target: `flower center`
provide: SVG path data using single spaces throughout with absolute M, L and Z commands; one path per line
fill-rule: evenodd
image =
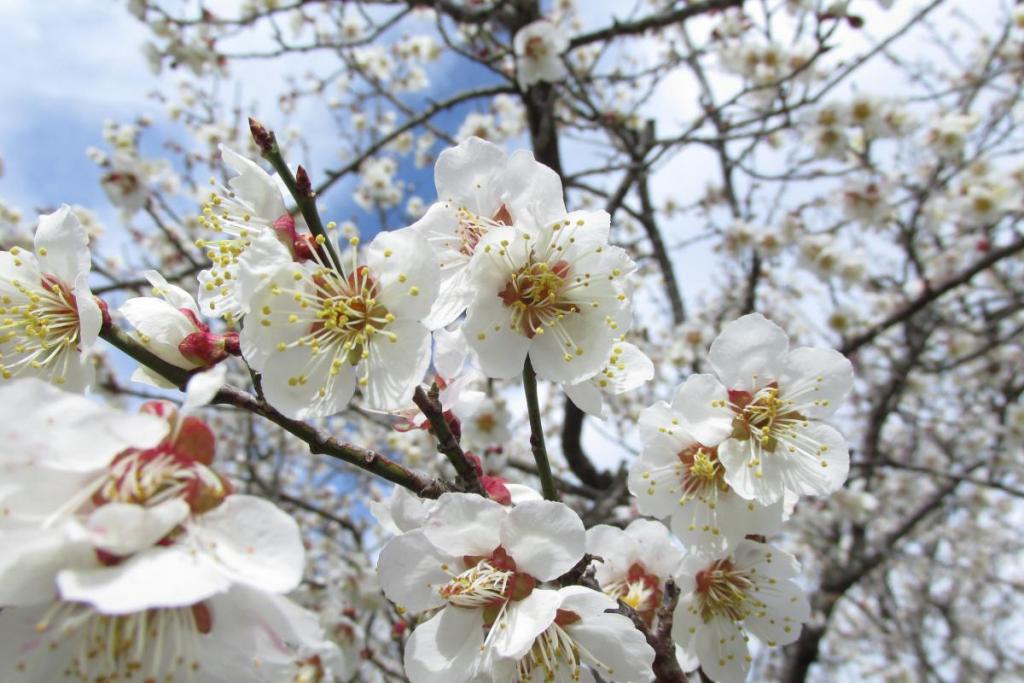
M 52 378 L 55 384 L 64 384 L 69 352 L 77 348 L 80 337 L 80 325 L 75 297 L 62 282 L 49 275 L 44 275 L 38 289 L 30 289 L 23 283 L 16 280 L 7 281 L 19 292 L 21 301 L 18 305 L 10 295 L 0 296 L 0 345 L 8 346 L 0 356 L 0 376 L 8 380 L 26 367 L 39 370 L 47 366 L 55 366 L 57 374 Z M 19 250 L 15 246 L 9 252 L 17 258 Z
M 385 307 L 378 302 L 379 288 L 366 266 L 361 266 L 345 279 L 341 279 L 335 271 L 325 269 L 323 275 L 318 278 L 317 284 L 322 296 L 316 322 L 311 326 L 311 333 L 324 332 L 323 336 L 340 345 L 345 352 L 347 360 L 353 366 L 368 356 L 367 345 L 372 336 L 383 330 L 394 318 Z M 314 353 L 319 347 L 319 340 L 315 335 L 313 341 Z
M 549 53 L 549 48 L 544 39 L 538 36 L 534 36 L 527 40 L 524 51 L 526 56 L 530 59 L 535 61 L 545 58 Z
M 630 567 L 625 576 L 609 584 L 604 588 L 604 592 L 611 597 L 621 600 L 635 610 L 648 625 L 652 625 L 657 608 L 661 605 L 662 596 L 661 578 L 649 573 L 640 562 L 635 562 Z
M 176 671 L 193 678 L 200 667 L 197 655 L 200 635 L 209 633 L 212 628 L 212 616 L 204 602 L 187 607 L 162 608 L 122 615 L 105 615 L 82 603 L 55 602 L 34 627 L 38 637 L 23 643 L 19 651 L 22 656 L 15 665 L 18 672 L 58 670 L 54 663 L 54 653 L 64 647 L 70 658 L 66 666 L 61 662 L 60 669 L 66 678 L 83 682 L 126 680 L 166 680 L 177 679 Z
M 135 174 L 122 171 L 113 171 L 104 175 L 102 182 L 107 185 L 114 186 L 123 196 L 127 196 L 135 192 L 140 188 L 141 184 L 140 180 Z
M 466 569 L 452 579 L 440 589 L 441 596 L 453 605 L 464 607 L 484 608 L 493 613 L 485 615 L 485 623 L 492 624 L 499 618 L 507 602 L 521 600 L 528 597 L 538 582 L 530 575 L 517 571 L 515 562 L 500 545 L 491 555 L 485 557 L 467 556 L 462 559 Z
M 718 492 L 724 492 L 729 489 L 724 479 L 724 469 L 719 462 L 716 447 L 706 447 L 700 444 L 695 444 L 677 453 L 677 457 L 684 466 L 684 471 L 682 475 L 682 491 L 684 500 L 694 498 L 714 498 Z
M 536 638 L 529 652 L 518 662 L 515 683 L 538 679 L 546 681 L 565 680 L 580 681 L 581 659 L 585 657 L 590 666 L 601 671 L 610 678 L 614 675 L 614 668 L 606 664 L 594 653 L 586 649 L 572 637 L 566 627 L 581 621 L 581 617 L 572 611 L 559 609 L 552 624 Z M 564 666 L 569 676 L 560 676 L 559 672 Z M 536 671 L 544 671 L 542 676 L 535 676 Z
M 456 234 L 460 241 L 459 251 L 467 257 L 472 256 L 479 241 L 488 231 L 497 227 L 512 225 L 513 221 L 512 215 L 506 205 L 502 204 L 490 219 L 482 217 L 470 211 L 465 207 L 461 207 L 456 211 L 457 219 Z
M 111 466 L 109 474 L 94 496 L 93 501 L 97 506 L 113 502 L 138 504 L 152 506 L 173 498 L 179 498 L 187 503 L 193 514 L 201 514 L 218 507 L 233 490 L 231 484 L 211 467 L 165 445 L 143 451 L 128 451 L 115 459 Z
M 504 305 L 512 310 L 512 328 L 531 339 L 538 334 L 543 334 L 545 327 L 553 325 L 564 318 L 565 314 L 578 312 L 578 308 L 575 304 L 565 300 L 562 295 L 567 285 L 570 266 L 566 260 L 560 260 L 552 265 L 546 262 L 531 262 L 521 268 L 506 282 L 506 286 L 498 295 Z
M 489 434 L 495 427 L 497 423 L 496 419 L 493 413 L 484 413 L 475 417 L 475 422 L 476 426 L 481 432 Z
M 515 571 L 502 570 L 493 566 L 485 559 L 452 578 L 440 591 L 441 596 L 454 605 L 465 607 L 485 607 L 504 603 L 507 599 L 507 590 Z
M 750 612 L 751 605 L 748 594 L 754 585 L 745 572 L 736 570 L 730 559 L 726 558 L 714 562 L 696 574 L 698 607 L 702 620 L 706 623 L 716 617 L 724 617 L 734 621 L 742 621 Z
M 780 398 L 777 385 L 772 384 L 754 394 L 744 391 L 729 391 L 729 398 L 733 411 L 737 414 L 733 421 L 732 438 L 742 440 L 757 439 L 762 450 L 771 453 L 775 451 L 781 440 L 792 440 L 797 436 L 796 427 L 806 427 L 807 419 L 794 409 L 795 405 L 794 401 Z
M 533 680 L 534 672 L 539 669 L 545 673 L 539 680 L 556 680 L 556 671 L 564 665 L 570 671 L 570 680 L 578 680 L 580 668 L 580 654 L 578 645 L 565 630 L 559 621 L 578 621 L 579 617 L 573 613 L 565 610 L 558 610 L 555 621 L 536 638 L 530 650 L 518 663 L 516 682 Z

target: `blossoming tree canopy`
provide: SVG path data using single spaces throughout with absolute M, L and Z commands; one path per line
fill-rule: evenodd
M 189 3 L 127 1 L 153 80 L 138 87 L 156 113 L 102 124 L 103 145 L 86 150 L 107 207 L 62 203 L 82 194 L 72 182 L 27 184 L 37 220 L 0 201 L 0 681 L 257 683 L 648 681 L 1015 680 L 1024 676 L 1019 639 L 1024 364 L 1024 249 L 1019 85 L 1024 69 L 1024 11 L 995 2 L 845 0 L 650 2 L 608 9 L 598 3 L 483 0 Z M 46 135 L 34 157 L 4 159 L 10 177 L 40 178 Z M 56 51 L 35 61 L 77 75 Z

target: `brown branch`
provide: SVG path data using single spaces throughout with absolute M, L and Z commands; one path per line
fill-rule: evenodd
M 660 683 L 688 683 L 689 679 L 680 667 L 676 655 L 675 644 L 671 636 L 672 617 L 680 592 L 672 580 L 668 580 L 665 585 L 664 600 L 658 611 L 658 627 L 652 630 L 636 612 L 620 600 L 617 612 L 631 619 L 636 629 L 642 633 L 655 653 L 653 667 L 654 679 Z
M 584 34 L 577 35 L 570 40 L 569 51 L 582 46 L 623 36 L 639 34 L 652 30 L 683 22 L 694 17 L 711 12 L 719 11 L 733 7 L 741 7 L 744 0 L 706 0 L 702 2 L 693 2 L 677 9 L 650 15 L 638 20 L 627 22 L 619 22 L 614 20 L 610 26 Z
M 438 114 L 470 100 L 502 94 L 510 94 L 516 92 L 510 85 L 499 85 L 468 90 L 450 98 L 430 104 L 417 116 L 408 120 L 371 144 L 343 167 L 325 171 L 326 179 L 316 186 L 315 193 L 321 194 L 347 175 L 358 170 L 359 166 L 368 158 L 382 149 L 408 131 L 423 124 Z
M 453 433 L 443 413 L 442 407 L 437 399 L 437 389 L 435 384 L 429 396 L 420 385 L 416 387 L 413 397 L 413 401 L 429 421 L 439 452 L 446 456 L 455 469 L 462 483 L 467 490 L 487 497 L 486 492 L 481 484 L 477 470 L 467 459 L 458 440 Z
M 260 416 L 276 424 L 306 443 L 312 453 L 321 454 L 339 459 L 379 477 L 408 489 L 420 497 L 435 498 L 448 490 L 448 486 L 443 482 L 410 469 L 370 449 L 337 440 L 327 432 L 302 421 L 286 417 L 264 400 L 234 387 L 224 386 L 215 397 L 212 403 L 233 406 Z M 158 357 L 117 326 L 110 323 L 102 329 L 100 335 L 103 339 L 148 368 L 156 372 L 183 391 L 194 372 L 175 366 Z
M 1024 237 L 1020 237 L 1007 245 L 991 251 L 985 256 L 961 272 L 935 287 L 927 287 L 923 293 L 881 321 L 873 325 L 860 334 L 846 341 L 840 349 L 841 353 L 848 355 L 855 352 L 893 326 L 908 319 L 951 290 L 968 283 L 974 276 L 1006 258 L 1024 250 Z
M 781 680 L 785 683 L 801 683 L 805 681 L 811 665 L 817 660 L 821 641 L 827 630 L 829 620 L 837 602 L 848 590 L 887 559 L 891 555 L 893 547 L 906 536 L 926 517 L 940 507 L 943 502 L 959 485 L 960 481 L 953 481 L 937 491 L 896 529 L 890 533 L 877 549 L 844 571 L 828 572 L 818 592 L 818 607 L 823 614 L 823 622 L 819 625 L 805 625 L 798 640 L 790 648 L 790 655 Z

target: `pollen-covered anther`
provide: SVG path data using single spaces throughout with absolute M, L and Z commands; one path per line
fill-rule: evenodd
M 23 648 L 16 665 L 17 670 L 32 679 L 34 669 L 47 670 L 44 660 L 60 647 L 68 647 L 73 654 L 64 673 L 66 679 L 84 682 L 135 680 L 147 681 L 166 680 L 193 680 L 201 667 L 199 660 L 199 638 L 213 629 L 212 611 L 203 603 L 173 608 L 159 608 L 120 615 L 103 615 L 84 603 L 55 602 L 34 627 L 38 636 L 29 647 Z
M 751 614 L 756 605 L 756 601 L 750 595 L 755 585 L 746 571 L 737 570 L 730 559 L 726 558 L 714 562 L 696 574 L 696 592 L 698 599 L 698 611 L 705 624 L 715 617 L 724 617 L 734 621 L 741 621 Z
M 26 368 L 37 370 L 48 368 L 53 370 L 52 381 L 57 385 L 65 382 L 69 359 L 68 354 L 78 348 L 80 341 L 80 324 L 76 299 L 67 286 L 52 276 L 43 276 L 38 288 L 30 288 L 18 280 L 7 281 L 18 291 L 20 303 L 15 303 L 11 297 L 5 297 L 4 313 L 0 319 L 0 346 L 8 346 L 0 356 L 0 377 L 10 379 Z

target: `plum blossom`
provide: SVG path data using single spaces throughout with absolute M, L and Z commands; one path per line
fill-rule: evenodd
M 675 580 L 682 593 L 673 614 L 672 636 L 686 652 L 696 656 L 705 674 L 718 683 L 744 683 L 751 664 L 747 633 L 752 634 L 768 646 L 785 645 L 798 639 L 802 625 L 810 618 L 810 608 L 806 596 L 792 580 L 801 571 L 795 558 L 771 545 L 743 540 L 729 553 L 713 558 L 692 555 L 685 557 Z
M 136 297 L 127 300 L 118 310 L 132 324 L 141 343 L 161 359 L 180 368 L 191 370 L 210 366 L 226 358 L 228 353 L 238 353 L 238 335 L 234 331 L 223 335 L 213 333 L 202 319 L 198 306 L 193 297 L 181 288 L 170 284 L 156 271 L 145 271 L 144 275 L 153 287 L 154 297 Z M 170 383 L 145 366 L 140 365 L 132 375 L 132 379 L 159 387 L 171 387 Z
M 5 581 L 0 586 L 0 647 L 4 654 L 0 670 L 3 680 L 52 680 L 62 676 L 91 681 L 131 672 L 172 681 L 191 680 L 200 669 L 204 680 L 231 681 L 241 672 L 252 672 L 252 680 L 268 680 L 276 665 L 294 669 L 294 657 L 312 652 L 330 653 L 308 615 L 276 594 L 292 590 L 301 578 L 304 554 L 296 522 L 268 502 L 233 492 L 232 485 L 213 468 L 214 435 L 200 419 L 179 413 L 164 403 L 146 404 L 143 415 L 129 415 L 62 392 L 33 378 L 0 389 L 0 399 L 26 407 L 24 413 L 9 411 L 0 421 L 6 444 L 0 455 L 4 484 L 0 493 L 0 537 L 6 550 L 0 562 Z
M 197 240 L 196 245 L 205 250 L 213 266 L 199 273 L 199 302 L 204 312 L 234 320 L 247 314 L 252 293 L 276 268 L 297 258 L 308 257 L 311 247 L 296 233 L 295 222 L 286 210 L 279 181 L 254 162 L 221 145 L 220 150 L 224 163 L 238 174 L 228 180 L 228 187 L 211 192 L 198 220 L 200 227 L 212 236 Z
M 555 83 L 564 79 L 568 72 L 561 56 L 569 46 L 568 39 L 564 31 L 560 29 L 552 22 L 542 19 L 529 24 L 518 31 L 514 37 L 513 44 L 517 66 L 517 77 L 520 87 L 524 90 L 539 82 Z
M 360 206 L 369 211 L 378 207 L 383 208 L 389 208 L 398 204 L 402 196 L 401 183 L 394 178 L 398 168 L 396 161 L 389 157 L 374 157 L 364 161 L 359 170 L 360 182 L 354 193 L 353 197 Z
M 662 603 L 666 584 L 678 571 L 683 554 L 662 523 L 636 518 L 624 529 L 606 525 L 597 525 L 587 530 L 587 552 L 595 558 L 595 578 L 604 593 L 623 602 L 633 609 L 649 628 L 657 628 L 659 622 L 657 612 Z M 676 645 L 676 655 L 682 671 L 691 671 L 697 667 L 696 659 Z
M 466 336 L 478 355 L 483 372 L 490 377 L 509 378 L 521 372 L 528 355 L 539 378 L 572 385 L 594 375 L 605 365 L 616 339 L 626 331 L 631 321 L 631 307 L 624 290 L 624 278 L 636 268 L 624 250 L 608 245 L 609 217 L 605 211 L 576 211 L 553 223 L 535 227 L 523 219 L 514 226 L 494 228 L 481 238 L 469 269 L 473 294 L 464 328 Z
M 820 420 L 833 414 L 852 387 L 853 375 L 851 363 L 835 350 L 803 347 L 790 350 L 786 332 L 759 314 L 748 314 L 727 325 L 711 345 L 708 359 L 717 374 L 692 374 L 678 391 L 673 404 L 685 420 L 684 427 L 704 449 L 715 446 L 718 463 L 724 468 L 723 481 L 742 497 L 766 505 L 774 504 L 788 494 L 817 495 L 835 492 L 847 478 L 850 457 L 842 434 Z
M 571 509 L 560 503 L 537 500 L 523 502 L 510 508 L 479 496 L 459 493 L 445 493 L 420 527 L 390 540 L 382 550 L 377 568 L 385 595 L 404 610 L 415 614 L 434 610 L 434 614 L 414 630 L 405 648 L 405 672 L 414 683 L 469 681 L 492 670 L 497 661 L 517 662 L 529 653 L 537 640 L 555 621 L 563 600 L 558 592 L 540 586 L 566 573 L 584 556 L 585 534 L 582 522 Z
M 129 216 L 140 210 L 145 206 L 153 191 L 153 187 L 160 183 L 168 183 L 175 185 L 169 164 L 165 161 L 156 161 L 139 158 L 134 139 L 128 144 L 122 144 L 110 156 L 103 159 L 104 173 L 100 181 L 101 186 L 112 204 Z M 137 135 L 133 128 L 131 135 Z
M 980 118 L 977 114 L 971 113 L 964 114 L 958 113 L 951 113 L 938 118 L 934 122 L 932 126 L 927 132 L 925 141 L 938 155 L 942 159 L 949 161 L 954 161 L 960 157 L 966 145 L 968 134 L 978 125 Z
M 625 682 L 651 680 L 651 669 L 655 656 L 654 651 L 628 617 L 614 612 L 617 603 L 606 595 L 582 586 L 567 586 L 556 591 L 559 602 L 554 620 L 535 640 L 529 651 L 512 667 L 509 663 L 497 662 L 495 680 L 509 680 L 515 683 L 571 683 L 596 681 L 591 670 L 598 672 L 604 680 Z
M 673 577 L 684 555 L 673 541 L 667 528 L 659 522 L 637 518 L 624 529 L 605 525 L 597 525 L 587 530 L 587 552 L 596 558 L 595 579 L 605 593 L 626 603 L 650 626 L 654 624 L 657 610 L 661 605 L 666 581 Z
M 279 595 L 238 585 L 197 605 L 153 608 L 121 614 L 106 613 L 80 601 L 62 601 L 4 609 L 0 615 L 0 678 L 10 683 L 65 680 L 81 681 L 120 680 L 126 675 L 172 683 L 189 683 L 199 680 L 215 683 L 235 683 L 240 680 L 273 683 L 331 679 L 301 678 L 312 668 L 322 676 L 344 668 L 337 646 L 324 638 L 315 616 Z
M 535 160 L 531 152 L 520 150 L 509 156 L 497 145 L 474 136 L 441 153 L 435 166 L 435 182 L 438 198 L 423 217 L 411 226 L 428 240 L 436 252 L 441 271 L 440 293 L 429 321 L 431 329 L 451 323 L 465 310 L 471 297 L 468 266 L 479 242 L 490 230 L 511 225 L 529 212 L 533 219 L 545 224 L 563 218 L 566 214 L 560 179 L 554 171 Z
M 346 408 L 358 384 L 366 407 L 376 410 L 398 410 L 407 404 L 430 363 L 430 334 L 421 321 L 427 317 L 439 289 L 438 267 L 425 240 L 411 229 L 378 234 L 365 251 L 365 263 L 360 263 L 357 251 L 358 238 L 351 238 L 351 256 L 341 272 L 312 261 L 281 266 L 253 295 L 251 312 L 240 336 L 241 350 L 249 365 L 262 373 L 263 387 L 268 401 L 290 417 L 305 418 L 332 415 Z
M 2 521 L 0 535 L 13 546 L 3 559 L 5 583 L 0 595 L 0 604 L 25 604 L 48 596 L 55 580 L 64 600 L 87 602 L 104 613 L 125 613 L 153 607 L 191 605 L 240 583 L 281 593 L 295 587 L 301 577 L 304 556 L 296 522 L 265 500 L 235 493 L 232 484 L 213 467 L 215 443 L 212 431 L 198 418 L 180 413 L 162 401 L 143 405 L 144 412 L 163 418 L 165 437 L 153 446 L 110 451 L 87 461 L 67 455 L 64 461 L 23 456 L 22 425 L 10 427 L 15 445 L 3 459 L 6 485 L 2 501 L 9 513 Z M 59 421 L 48 431 L 75 434 L 80 441 L 88 426 L 77 421 L 63 427 Z M 29 388 L 25 398 L 38 399 L 51 395 Z
M 767 507 L 740 496 L 726 480 L 726 473 L 716 446 L 701 443 L 687 430 L 683 413 L 687 396 L 685 384 L 678 388 L 671 405 L 661 401 L 641 412 L 639 425 L 643 448 L 639 458 L 630 466 L 628 483 L 641 513 L 662 519 L 669 518 L 672 531 L 693 552 L 715 552 L 744 538 L 745 534 L 770 534 L 778 530 L 782 523 L 783 503 L 780 499 Z
M 86 354 L 99 336 L 105 312 L 90 291 L 88 281 L 91 265 L 87 234 L 70 207 L 64 205 L 55 212 L 41 216 L 34 238 L 34 253 L 15 247 L 0 253 L 0 377 L 7 379 L 19 377 L 40 377 L 75 391 L 82 391 L 93 383 L 94 369 Z
M 885 183 L 877 180 L 872 179 L 867 181 L 847 183 L 842 192 L 842 206 L 844 214 L 852 220 L 856 221 L 865 228 L 875 228 L 884 225 L 890 217 L 892 210 L 889 202 L 888 195 L 890 190 Z

